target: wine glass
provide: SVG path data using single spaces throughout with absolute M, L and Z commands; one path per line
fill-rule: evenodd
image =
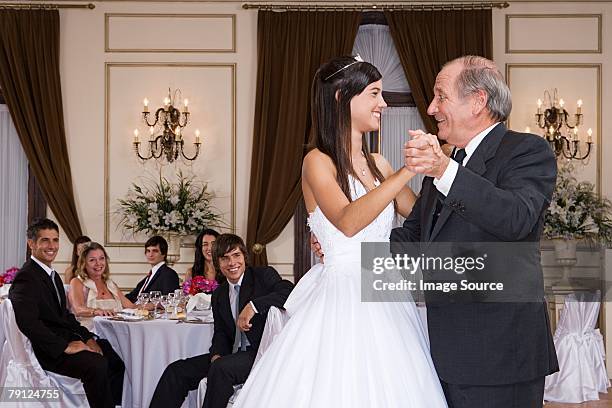
M 174 314 L 175 312 L 174 313 L 176 302 L 176 297 L 175 293 L 168 293 L 167 298 L 168 305 L 166 309 L 166 316 L 170 313 Z
M 157 310 L 160 305 L 159 306 L 161 295 L 161 291 L 150 291 L 149 294 L 151 303 L 153 303 L 154 307 L 154 317 L 157 318 L 158 316 L 158 312 Z
M 166 295 L 162 295 L 160 298 L 160 304 L 163 309 L 163 318 L 166 319 L 168 318 L 168 308 L 170 304 L 169 297 Z

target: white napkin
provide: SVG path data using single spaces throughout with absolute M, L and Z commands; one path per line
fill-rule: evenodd
M 188 313 L 194 310 L 204 310 L 210 308 L 211 298 L 211 294 L 199 293 L 198 294 L 191 296 L 187 304 L 186 308 Z

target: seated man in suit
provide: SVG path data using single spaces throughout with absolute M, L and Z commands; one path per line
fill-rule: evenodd
M 36 219 L 27 229 L 28 244 L 32 255 L 17 274 L 10 288 L 9 295 L 14 311 L 17 325 L 22 333 L 31 341 L 33 350 L 43 369 L 81 380 L 90 406 L 94 408 L 99 407 L 113 407 L 120 404 L 123 384 L 124 364 L 106 340 L 98 339 L 78 322 L 74 316 L 66 309 L 66 298 L 61 278 L 53 268 L 52 264 L 59 250 L 59 230 L 56 223 L 48 219 Z
M 152 236 L 145 244 L 145 255 L 151 268 L 146 277 L 141 280 L 131 292 L 125 296 L 131 301 L 136 302 L 137 298 L 140 293 L 154 291 L 161 291 L 162 296 L 172 292 L 180 287 L 178 274 L 171 268 L 165 264 L 168 248 L 168 243 L 162 236 Z
M 213 292 L 211 301 L 214 319 L 214 332 L 209 354 L 176 361 L 167 367 L 159 381 L 152 399 L 150 407 L 180 407 L 190 390 L 196 389 L 203 378 L 207 376 L 207 388 L 203 408 L 218 408 L 225 407 L 233 393 L 233 386 L 242 383 L 246 380 L 254 362 L 261 339 L 269 308 L 273 306 L 281 308 L 293 288 L 293 284 L 281 278 L 276 270 L 270 267 L 247 267 L 247 250 L 241 238 L 232 234 L 222 234 L 217 239 L 213 248 L 213 264 L 228 279 Z

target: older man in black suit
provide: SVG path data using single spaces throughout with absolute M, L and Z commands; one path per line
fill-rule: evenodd
M 164 295 L 173 292 L 180 287 L 178 274 L 166 264 L 166 260 L 168 249 L 168 243 L 162 236 L 153 236 L 146 241 L 145 246 L 145 256 L 152 269 L 147 274 L 126 297 L 132 302 L 136 302 L 139 294 L 154 291 L 159 291 Z
M 425 175 L 419 199 L 401 228 L 393 229 L 391 242 L 418 242 L 430 247 L 435 243 L 503 243 L 508 249 L 525 244 L 528 252 L 521 254 L 532 261 L 528 289 L 534 293 L 543 293 L 543 280 L 538 247 L 544 216 L 551 199 L 556 177 L 555 156 L 545 140 L 535 135 L 507 130 L 503 123 L 511 111 L 511 95 L 502 75 L 493 62 L 482 57 L 466 56 L 447 63 L 437 76 L 434 89 L 434 99 L 427 110 L 438 122 L 439 138 L 456 147 L 452 159 L 442 154 L 435 136 L 419 131 L 411 132 L 413 139 L 406 144 L 406 166 L 411 170 Z M 435 301 L 426 295 L 431 353 L 450 408 L 496 407 L 503 408 L 541 407 L 545 376 L 559 370 L 550 329 L 546 304 L 542 296 L 526 302 L 513 301 L 501 302 L 453 302 L 450 295 L 443 294 L 435 297 Z M 480 279 L 486 280 L 499 271 L 484 271 Z
M 174 362 L 166 368 L 157 386 L 150 405 L 153 408 L 180 407 L 189 391 L 197 388 L 202 378 L 207 377 L 207 389 L 203 408 L 221 408 L 226 406 L 233 392 L 233 385 L 240 384 L 246 380 L 254 362 L 263 332 L 269 308 L 273 306 L 281 309 L 293 287 L 292 283 L 282 279 L 272 267 L 251 267 L 246 265 L 247 250 L 241 238 L 232 234 L 221 234 L 216 240 L 213 251 L 213 264 L 228 279 L 212 293 L 212 307 L 214 319 L 214 331 L 210 353 Z
M 112 407 L 121 404 L 121 398 L 124 369 L 123 363 L 106 340 L 94 338 L 94 334 L 85 329 L 66 308 L 66 300 L 62 281 L 52 266 L 59 248 L 59 230 L 57 224 L 48 219 L 35 220 L 28 228 L 27 234 L 28 242 L 32 255 L 17 274 L 10 288 L 9 295 L 14 311 L 17 325 L 22 333 L 31 341 L 33 350 L 43 369 L 82 380 L 90 407 Z

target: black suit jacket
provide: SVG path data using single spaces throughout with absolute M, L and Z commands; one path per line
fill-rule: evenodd
M 163 295 L 173 292 L 180 287 L 178 273 L 164 263 L 153 276 L 151 282 L 149 282 L 146 288 L 146 292 L 155 291 L 161 291 Z M 146 281 L 147 277 L 145 277 L 139 282 L 133 290 L 125 296 L 132 302 L 136 302 L 139 291 Z
M 424 178 L 421 193 L 411 213 L 402 226 L 392 230 L 391 242 L 421 242 L 424 247 L 433 242 L 538 242 L 543 228 L 543 219 L 551 199 L 556 179 L 556 158 L 546 141 L 535 135 L 519 133 L 507 130 L 503 124 L 498 124 L 482 141 L 464 168 L 460 166 L 436 224 L 432 226 L 438 192 L 431 177 Z M 456 384 L 491 385 L 516 383 L 545 376 L 559 370 L 545 301 L 514 303 L 471 302 L 459 303 L 430 302 L 426 296 L 431 353 L 439 376 L 444 382 Z M 530 279 L 538 293 L 543 293 L 543 278 L 538 247 L 534 245 L 532 254 L 527 254 L 537 265 L 533 266 L 536 276 Z
M 93 334 L 80 324 L 73 315 L 66 309 L 66 299 L 62 281 L 56 272 L 56 282 L 61 300 L 61 304 L 58 300 L 51 278 L 36 262 L 30 259 L 22 267 L 16 275 L 9 292 L 9 297 L 13 306 L 17 325 L 22 333 L 31 341 L 34 353 L 44 369 L 53 369 L 59 361 L 70 341 L 79 340 L 85 342 L 94 336 Z
M 248 302 L 252 301 L 258 311 L 251 321 L 252 327 L 246 334 L 251 346 L 257 350 L 260 343 L 268 312 L 271 306 L 282 308 L 293 287 L 292 283 L 281 278 L 277 271 L 271 267 L 249 267 L 245 270 L 240 291 L 238 315 Z M 213 292 L 211 302 L 214 319 L 214 332 L 210 352 L 211 357 L 216 354 L 223 356 L 232 353 L 236 330 L 236 324 L 231 311 L 229 293 L 229 284 L 226 280 Z

